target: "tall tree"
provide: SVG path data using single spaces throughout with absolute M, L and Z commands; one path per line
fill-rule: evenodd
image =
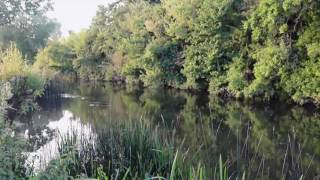
M 0 26 L 1 26 L 13 23 L 18 17 L 24 17 L 28 18 L 38 14 L 42 14 L 43 13 L 49 9 L 52 8 L 50 0 L 2 0 L 0 3 Z

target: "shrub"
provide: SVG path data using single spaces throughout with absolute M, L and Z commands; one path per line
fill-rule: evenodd
M 37 57 L 36 55 L 36 60 L 32 67 L 32 72 L 34 72 L 40 75 L 44 79 L 49 79 L 54 75 L 55 71 L 50 67 L 54 66 L 54 63 L 49 54 L 49 52 L 48 48 L 46 48 L 39 51 L 38 52 Z
M 255 78 L 249 86 L 245 90 L 245 96 L 250 97 L 262 97 L 267 100 L 273 97 L 279 89 L 279 78 L 281 78 L 281 70 L 288 59 L 288 51 L 285 46 L 281 45 L 280 46 L 272 44 L 267 45 L 269 46 L 258 49 L 253 55 L 253 57 L 256 61 L 255 65 L 253 70 Z
M 243 59 L 241 58 L 237 58 L 232 62 L 234 63 L 230 64 L 229 69 L 227 73 L 227 79 L 229 83 L 228 84 L 228 88 L 232 93 L 237 94 L 238 94 L 243 91 L 243 90 L 247 85 L 248 84 L 245 77 L 245 71 L 246 65 Z
M 20 75 L 21 76 L 22 75 L 23 76 L 25 72 L 27 67 L 21 53 L 16 47 L 15 45 L 11 45 L 11 47 L 4 51 L 0 52 L 0 80 L 4 81 L 8 81 L 9 80 L 13 77 Z

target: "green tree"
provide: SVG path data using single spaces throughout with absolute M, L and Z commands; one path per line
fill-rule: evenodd
M 51 9 L 51 5 L 50 1 L 46 0 L 4 0 L 0 2 L 0 27 L 4 25 L 10 24 L 15 22 L 14 21 L 19 17 L 24 17 L 28 18 L 35 15 L 40 14 L 41 14 L 49 9 Z
M 12 42 L 16 44 L 19 49 L 29 62 L 30 63 L 34 63 L 34 57 L 36 56 L 38 49 L 44 48 L 48 44 L 49 38 L 55 35 L 59 36 L 59 31 L 60 25 L 56 21 L 41 15 L 37 16 L 33 16 L 29 19 L 30 23 L 26 25 L 21 26 L 16 24 L 12 24 L 0 27 L 0 49 L 6 49 Z M 23 17 L 16 19 L 18 24 L 23 24 L 27 20 Z

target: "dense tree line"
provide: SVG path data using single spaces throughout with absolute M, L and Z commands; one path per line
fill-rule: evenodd
M 1 1 L 1 13 L 0 36 L 0 48 L 2 52 L 1 62 L 3 67 L 7 64 L 16 74 L 11 74 L 9 67 L 2 71 L 2 81 L 7 81 L 25 71 L 15 69 L 7 62 L 16 63 L 23 61 L 32 66 L 30 70 L 47 79 L 55 70 L 74 75 L 87 80 L 102 80 L 125 81 L 132 84 L 141 83 L 147 87 L 172 87 L 182 89 L 208 90 L 212 94 L 228 97 L 269 100 L 273 98 L 290 99 L 300 104 L 311 103 L 320 104 L 320 76 L 318 71 L 320 64 L 319 36 L 320 2 L 313 0 L 215 0 L 183 0 L 179 1 L 169 0 L 156 1 L 150 0 L 120 0 L 107 7 L 100 6 L 90 28 L 79 33 L 71 33 L 67 38 L 59 39 L 59 25 L 56 21 L 46 17 L 45 13 L 51 6 L 49 1 L 40 0 L 30 1 Z
M 208 89 L 213 94 L 219 94 L 227 97 L 250 98 L 269 100 L 273 98 L 286 98 L 302 104 L 311 102 L 320 103 L 320 52 L 319 48 L 320 38 L 320 2 L 313 0 L 208 0 L 185 0 L 139 1 L 121 0 L 107 7 L 100 6 L 89 30 L 76 34 L 72 34 L 67 38 L 51 44 L 47 49 L 50 58 L 61 70 L 72 72 L 84 79 L 105 80 L 125 80 L 129 83 L 142 82 L 144 86 L 164 86 L 185 89 Z

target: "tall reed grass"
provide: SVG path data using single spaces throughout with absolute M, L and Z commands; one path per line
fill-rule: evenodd
M 38 175 L 39 179 L 64 178 L 84 178 L 111 179 L 195 179 L 199 180 L 208 179 L 216 179 L 223 180 L 228 179 L 227 168 L 221 157 L 216 167 L 208 167 L 198 159 L 194 161 L 196 155 L 191 154 L 174 140 L 174 131 L 168 132 L 161 132 L 159 126 L 153 126 L 143 119 L 135 121 L 131 120 L 125 122 L 111 123 L 106 123 L 106 127 L 89 136 L 86 133 L 79 136 L 79 132 L 74 132 L 63 136 L 59 148 L 60 158 L 51 162 L 46 170 Z

